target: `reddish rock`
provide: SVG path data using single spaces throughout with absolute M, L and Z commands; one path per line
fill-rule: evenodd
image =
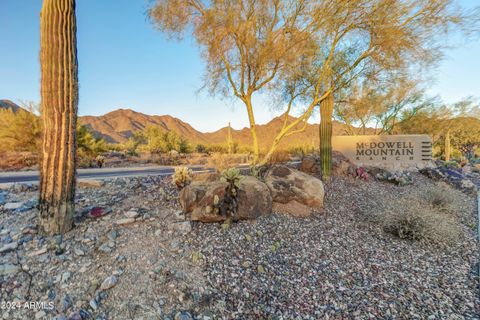
M 266 172 L 265 181 L 271 192 L 273 201 L 281 203 L 287 203 L 294 200 L 307 206 L 318 209 L 323 208 L 324 190 L 323 184 L 321 180 L 310 175 L 283 165 L 275 165 Z
M 299 170 L 306 173 L 311 174 L 316 174 L 320 173 L 320 163 L 318 157 L 312 156 L 314 155 L 312 155 L 304 157 L 300 165 Z
M 224 199 L 228 183 L 220 181 L 213 182 L 195 182 L 183 189 L 180 193 L 180 203 L 184 211 L 191 220 L 206 222 L 222 222 L 228 218 L 220 214 L 216 209 L 215 200 L 216 195 L 218 199 L 220 205 Z M 254 219 L 262 215 L 271 213 L 272 205 L 272 199 L 269 188 L 261 181 L 253 177 L 243 177 L 237 196 L 237 209 L 236 220 Z

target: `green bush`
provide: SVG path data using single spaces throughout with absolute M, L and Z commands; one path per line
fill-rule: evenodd
M 12 151 L 23 152 L 39 152 L 42 138 L 42 127 L 40 119 L 35 113 L 38 108 L 32 105 L 26 109 L 19 109 L 15 112 L 11 109 L 0 109 L 0 152 Z
M 166 131 L 162 128 L 158 126 L 149 126 L 142 131 L 136 132 L 132 138 L 127 141 L 127 147 L 136 150 L 133 152 L 144 151 L 156 154 L 169 152 L 174 150 L 180 153 L 187 153 L 191 151 L 187 140 L 180 136 L 175 131 Z
M 80 157 L 84 156 L 94 158 L 100 154 L 107 151 L 107 145 L 105 141 L 100 138 L 96 138 L 87 126 L 83 125 L 77 125 L 77 152 Z

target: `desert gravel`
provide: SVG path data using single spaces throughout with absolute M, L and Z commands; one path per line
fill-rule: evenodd
M 133 178 L 108 180 L 101 188 L 78 188 L 76 228 L 62 239 L 45 239 L 35 232 L 36 210 L 31 206 L 37 196 L 35 187 L 15 187 L 2 195 L 4 203 L 23 202 L 19 211 L 0 208 L 0 248 L 6 248 L 0 255 L 0 301 L 33 301 L 54 302 L 54 308 L 43 310 L 0 310 L 0 318 L 9 319 L 201 319 L 480 319 L 480 305 L 478 285 L 478 244 L 476 238 L 475 198 L 446 186 L 456 200 L 462 231 L 461 241 L 454 247 L 439 247 L 398 239 L 385 232 L 369 218 L 382 210 L 398 197 L 418 194 L 435 183 L 420 174 L 414 174 L 414 185 L 400 187 L 387 183 L 335 177 L 326 187 L 326 209 L 306 219 L 294 218 L 277 212 L 255 220 L 235 223 L 229 228 L 216 224 L 187 223 L 179 213 L 176 192 L 168 178 Z M 132 219 L 129 223 L 117 224 L 122 219 Z M 55 249 L 55 242 L 61 243 L 61 250 Z
M 255 222 L 244 222 L 233 225 L 231 229 L 224 230 L 218 226 L 198 224 L 189 238 L 193 245 L 205 258 L 205 275 L 213 287 L 220 291 L 219 296 L 226 301 L 226 314 L 230 318 L 247 319 L 276 317 L 286 319 L 372 318 L 403 319 L 479 319 L 479 301 L 477 269 L 478 249 L 474 236 L 474 199 L 455 190 L 451 190 L 464 206 L 460 210 L 464 215 L 464 234 L 460 244 L 450 248 L 439 248 L 397 239 L 384 233 L 379 227 L 369 222 L 367 218 L 371 212 L 378 212 L 391 200 L 402 195 L 418 192 L 433 183 L 419 175 L 415 175 L 415 186 L 398 187 L 385 183 L 367 182 L 337 178 L 327 186 L 325 211 L 309 219 L 298 219 L 278 214 L 263 217 Z

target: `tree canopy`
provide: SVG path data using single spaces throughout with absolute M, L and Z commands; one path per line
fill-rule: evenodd
M 307 122 L 316 106 L 330 94 L 350 85 L 353 80 L 359 78 L 374 80 L 388 77 L 393 73 L 406 73 L 430 65 L 439 59 L 442 51 L 439 40 L 455 26 L 461 26 L 465 17 L 454 5 L 454 0 L 356 0 L 319 0 L 315 1 L 299 0 L 245 0 L 233 1 L 219 0 L 213 1 L 191 0 L 157 0 L 148 13 L 158 28 L 171 36 L 181 37 L 188 32 L 193 35 L 201 49 L 206 64 L 205 85 L 213 92 L 239 98 L 245 105 L 249 120 L 255 156 L 257 160 L 259 151 L 252 95 L 268 91 L 283 98 L 282 108 L 285 112 L 285 123 L 277 133 L 268 157 L 284 137 L 302 130 L 297 127 Z M 295 111 L 299 117 L 289 123 L 288 113 Z

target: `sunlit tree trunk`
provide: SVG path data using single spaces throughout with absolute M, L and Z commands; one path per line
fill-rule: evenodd
M 329 94 L 320 104 L 320 113 L 321 119 L 319 128 L 320 144 L 320 155 L 322 174 L 322 179 L 329 182 L 331 174 L 332 152 L 332 123 L 334 100 L 333 94 Z
M 251 99 L 251 97 L 247 97 L 244 101 L 246 106 L 250 125 L 250 130 L 252 138 L 253 151 L 254 155 L 253 164 L 257 164 L 259 160 L 259 147 L 257 134 L 256 130 L 256 126 Z
M 42 231 L 51 235 L 66 232 L 73 227 L 75 185 L 76 143 L 76 124 L 78 97 L 75 0 L 44 0 L 41 15 L 40 31 L 41 35 L 41 48 L 40 52 L 41 70 L 41 109 L 43 125 L 43 136 L 40 175 L 39 224 Z

